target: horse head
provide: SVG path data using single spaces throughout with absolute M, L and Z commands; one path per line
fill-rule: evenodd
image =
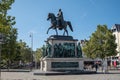
M 56 16 L 52 13 L 48 13 L 48 18 L 46 19 L 51 21 L 51 26 L 48 28 L 47 33 L 47 35 L 50 29 L 55 29 L 56 30 L 56 34 L 58 34 L 56 27 L 57 21 L 56 20 Z
M 51 13 L 48 13 L 48 17 L 47 20 L 51 19 L 50 18 Z
M 51 19 L 56 20 L 56 15 L 55 17 L 54 13 L 48 13 L 48 17 L 47 20 Z

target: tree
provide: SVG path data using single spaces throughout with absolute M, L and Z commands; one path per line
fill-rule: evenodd
M 115 42 L 115 37 L 112 33 L 112 31 L 108 29 L 106 25 L 98 25 L 97 28 L 97 30 L 93 33 L 92 34 L 89 41 L 87 42 L 86 43 L 86 44 L 83 48 L 84 53 L 89 57 L 92 58 L 99 58 L 104 59 L 110 56 L 115 56 L 117 53 L 116 48 L 117 46 Z
M 11 6 L 14 2 L 14 0 L 0 0 L 0 28 L 1 28 L 0 32 L 4 32 L 3 33 L 7 31 L 6 28 L 10 27 L 16 23 L 15 21 L 15 17 L 14 17 L 7 15 L 7 11 L 11 9 Z
M 0 34 L 1 32 L 4 36 L 4 44 L 2 46 L 2 57 L 3 59 L 8 61 L 8 59 L 11 63 L 15 58 L 16 53 L 17 54 L 16 50 L 17 48 L 17 42 L 16 44 L 17 36 L 17 29 L 15 28 L 13 28 L 13 24 L 14 26 L 16 22 L 15 21 L 15 17 L 13 17 L 9 15 L 8 15 L 7 11 L 11 9 L 11 6 L 14 2 L 14 0 L 0 0 Z
M 17 43 L 19 47 L 18 52 L 20 53 L 19 57 L 20 55 L 20 60 L 22 60 L 22 62 L 27 63 L 27 62 L 31 62 L 32 61 L 32 57 L 33 55 L 31 53 L 31 48 L 28 47 L 26 43 L 21 40 L 18 42 Z
M 37 48 L 37 50 L 35 52 L 36 61 L 39 62 L 41 57 L 42 57 L 42 48 Z
M 82 47 L 84 48 L 82 48 L 86 56 L 93 59 L 96 57 L 93 53 L 95 52 L 95 45 L 94 47 L 93 43 L 90 42 L 92 41 L 85 41 L 85 46 Z

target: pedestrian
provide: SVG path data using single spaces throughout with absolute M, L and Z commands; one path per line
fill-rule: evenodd
M 96 61 L 95 65 L 96 73 L 98 69 L 98 63 Z

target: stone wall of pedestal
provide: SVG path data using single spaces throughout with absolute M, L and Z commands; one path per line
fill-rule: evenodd
M 83 58 L 46 58 L 42 59 L 41 63 L 42 61 L 41 65 L 42 63 L 41 68 L 41 70 L 46 71 L 58 71 L 65 70 L 63 71 L 68 70 L 83 70 L 83 65 L 84 67 L 83 62 Z

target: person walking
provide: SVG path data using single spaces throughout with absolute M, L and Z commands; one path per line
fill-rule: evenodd
M 98 67 L 98 62 L 95 63 L 95 69 L 97 73 Z

